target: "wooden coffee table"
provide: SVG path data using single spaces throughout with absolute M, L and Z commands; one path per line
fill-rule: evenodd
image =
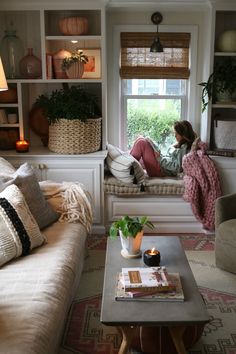
M 128 352 L 137 326 L 163 326 L 168 327 L 177 351 L 180 354 L 187 354 L 183 343 L 182 336 L 187 326 L 194 325 L 201 325 L 209 322 L 209 316 L 202 298 L 197 286 L 181 243 L 178 237 L 172 236 L 144 236 L 142 243 L 142 251 L 154 247 L 160 251 L 161 255 L 161 265 L 165 265 L 169 272 L 179 272 L 180 274 L 185 298 L 185 302 L 157 302 L 115 301 L 115 294 L 117 274 L 120 272 L 122 267 L 145 267 L 142 258 L 130 259 L 126 259 L 121 256 L 121 246 L 119 238 L 115 239 L 108 238 L 107 245 L 101 314 L 100 320 L 104 324 L 110 326 L 116 326 L 121 333 L 123 337 L 119 352 L 119 354 L 124 354 Z

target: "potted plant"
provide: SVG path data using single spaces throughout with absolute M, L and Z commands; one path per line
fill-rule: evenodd
M 68 78 L 80 78 L 83 76 L 84 70 L 84 64 L 88 62 L 88 56 L 84 54 L 82 50 L 77 50 L 73 52 L 72 52 L 70 56 L 69 57 L 65 57 L 62 62 L 62 70 L 66 72 Z
M 86 91 L 81 86 L 70 86 L 67 84 L 63 84 L 63 89 L 52 91 L 51 95 L 45 94 L 40 95 L 35 101 L 34 106 L 42 109 L 49 123 L 49 141 L 48 146 L 50 150 L 59 153 L 78 154 L 91 152 L 99 150 L 101 145 L 101 121 L 102 119 L 97 97 Z
M 232 101 L 234 97 L 236 90 L 236 61 L 231 57 L 224 59 L 224 62 L 217 62 L 212 73 L 209 77 L 207 81 L 198 84 L 203 87 L 201 99 L 202 99 L 202 111 L 204 111 L 208 104 L 211 99 L 222 101 Z
M 113 222 L 109 230 L 109 237 L 115 238 L 119 233 L 122 247 L 121 254 L 126 258 L 133 258 L 140 257 L 141 253 L 140 248 L 142 240 L 144 225 L 152 229 L 154 228 L 153 223 L 149 221 L 148 217 L 143 216 L 141 217 L 137 217 L 123 216 L 123 217 Z

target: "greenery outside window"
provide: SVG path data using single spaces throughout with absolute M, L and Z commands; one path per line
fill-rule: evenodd
M 162 152 L 165 152 L 168 147 L 175 142 L 175 140 L 172 129 L 173 124 L 175 120 L 185 119 L 187 103 L 187 80 L 149 80 L 129 79 L 127 80 L 122 80 L 122 94 L 123 100 L 122 115 L 123 119 L 122 124 L 123 130 L 123 145 L 125 149 L 130 149 L 135 139 L 140 135 L 149 136 L 160 145 Z

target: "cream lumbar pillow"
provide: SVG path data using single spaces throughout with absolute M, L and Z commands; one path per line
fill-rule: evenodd
M 0 266 L 15 258 L 29 254 L 32 249 L 42 245 L 46 240 L 44 235 L 40 231 L 39 227 L 31 213 L 23 195 L 16 185 L 9 185 L 4 191 L 0 193 Z
M 117 147 L 111 144 L 107 144 L 108 154 L 106 160 L 107 165 L 109 170 L 112 174 L 115 177 L 119 180 L 125 183 L 130 183 L 139 184 L 143 183 L 145 178 L 145 174 L 143 169 L 140 163 L 131 155 L 127 152 L 123 151 Z

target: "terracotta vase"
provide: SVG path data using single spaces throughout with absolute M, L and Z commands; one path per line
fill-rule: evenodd
M 72 56 L 70 52 L 63 49 L 62 49 L 53 55 L 53 66 L 55 77 L 55 78 L 60 79 L 66 79 L 68 78 L 66 73 L 67 72 L 62 69 L 62 63 L 64 58 Z
M 68 78 L 71 79 L 82 78 L 84 71 L 84 63 L 82 62 L 74 62 L 67 70 L 66 68 L 66 73 Z
M 19 65 L 20 67 L 20 73 L 23 78 L 29 79 L 33 79 L 40 78 L 42 74 L 42 69 L 41 60 L 34 55 L 33 52 L 33 48 L 28 48 L 28 52 L 27 55 L 22 58 Z

